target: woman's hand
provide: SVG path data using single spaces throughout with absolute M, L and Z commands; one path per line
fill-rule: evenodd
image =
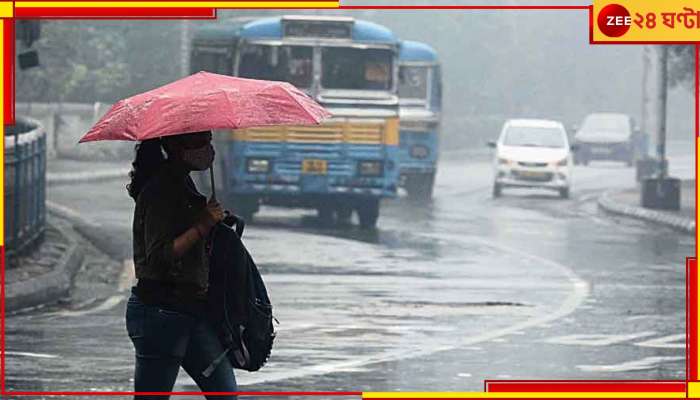
M 205 208 L 200 214 L 193 226 L 175 239 L 173 242 L 173 253 L 175 257 L 179 258 L 183 256 L 193 245 L 207 236 L 209 232 L 216 224 L 224 219 L 224 210 L 216 200 L 210 199 Z
M 219 222 L 223 220 L 225 216 L 223 207 L 214 199 L 212 197 L 208 202 L 205 209 L 201 213 L 195 226 L 202 237 L 204 237 L 209 231 L 214 226 Z

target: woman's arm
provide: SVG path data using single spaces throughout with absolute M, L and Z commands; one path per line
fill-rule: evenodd
M 196 243 L 200 240 L 204 239 L 215 225 L 224 218 L 224 211 L 220 204 L 215 199 L 210 199 L 198 220 L 192 227 L 174 239 L 173 244 L 173 257 L 180 258 Z

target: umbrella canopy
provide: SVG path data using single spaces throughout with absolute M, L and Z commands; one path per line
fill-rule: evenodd
M 283 82 L 246 79 L 205 72 L 199 72 L 190 76 L 154 89 L 119 101 L 81 138 L 79 142 L 111 140 L 141 141 L 157 137 L 217 129 L 238 129 L 274 125 L 318 124 L 331 114 L 312 99 L 289 83 Z

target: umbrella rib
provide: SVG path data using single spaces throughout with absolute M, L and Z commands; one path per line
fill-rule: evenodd
M 263 91 L 270 87 L 273 88 L 277 87 L 278 88 L 282 88 L 287 96 L 291 98 L 306 114 L 309 117 L 313 120 L 315 124 L 320 124 L 320 120 L 318 120 L 308 111 L 306 107 L 297 100 L 296 96 L 292 95 L 288 90 L 281 85 L 270 85 L 263 89 Z M 285 82 L 286 84 L 296 88 L 290 84 Z

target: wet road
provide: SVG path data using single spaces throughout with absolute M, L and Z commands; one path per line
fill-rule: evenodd
M 684 260 L 695 253 L 694 237 L 603 214 L 597 210 L 595 199 L 604 189 L 633 186 L 634 170 L 611 162 L 575 168 L 572 199 L 560 200 L 554 193 L 508 189 L 502 199 L 491 199 L 491 164 L 478 157 L 455 153 L 444 156 L 432 205 L 416 205 L 404 198 L 385 203 L 377 232 L 364 232 L 356 228 L 326 229 L 315 226 L 312 212 L 264 208 L 257 223 L 248 227 L 244 238 L 261 268 L 281 324 L 270 364 L 257 373 L 236 372 L 242 390 L 482 390 L 484 379 L 683 379 L 685 372 Z M 8 390 L 132 390 L 133 350 L 125 332 L 123 317 L 129 279 L 131 202 L 119 182 L 52 187 L 48 199 L 66 212 L 81 215 L 75 229 L 90 238 L 108 257 L 90 247 L 73 299 L 64 305 L 12 315 L 7 320 L 6 382 Z M 670 146 L 672 174 L 683 177 L 693 177 L 693 145 L 677 143 Z M 198 390 L 182 370 L 175 390 Z

